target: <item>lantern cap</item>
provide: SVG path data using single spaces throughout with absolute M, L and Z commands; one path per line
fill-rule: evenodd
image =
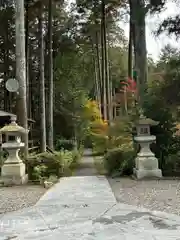
M 140 116 L 136 123 L 136 125 L 146 125 L 155 126 L 159 124 L 159 122 L 157 121 L 152 120 L 154 119 L 148 118 L 145 116 L 142 108 L 140 108 L 139 111 Z
M 6 125 L 0 129 L 0 133 L 2 134 L 3 133 L 19 133 L 24 134 L 29 132 L 29 130 L 27 130 L 21 126 L 19 126 L 16 122 L 16 116 L 12 116 L 11 119 L 11 123 L 8 125 Z
M 22 133 L 26 133 L 29 131 L 24 128 L 18 125 L 14 126 L 15 125 L 7 125 L 5 126 L 4 127 L 0 129 L 0 133 L 11 133 L 9 132 L 13 133 L 14 131 L 14 133 L 16 132 L 19 133 L 17 132 Z
M 141 115 L 139 119 L 136 123 L 138 125 L 146 125 L 155 126 L 159 124 L 159 122 L 157 121 L 155 121 L 149 118 L 147 118 L 143 115 Z

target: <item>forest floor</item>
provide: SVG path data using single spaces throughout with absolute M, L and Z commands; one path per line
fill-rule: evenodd
M 116 198 L 117 202 L 136 206 L 140 207 L 144 207 L 151 210 L 159 211 L 163 211 L 180 215 L 180 180 L 172 180 L 168 179 L 158 180 L 146 180 L 136 181 L 129 177 L 125 177 L 115 178 L 107 177 L 112 190 Z M 102 157 L 94 157 L 95 166 L 99 174 L 105 175 L 106 173 L 103 162 Z
M 149 209 L 149 210 L 162 211 L 175 214 L 180 215 L 180 180 L 145 180 L 137 181 L 130 178 L 108 178 L 109 183 L 114 194 L 116 198 L 117 202 L 124 203 L 131 205 L 142 207 Z
M 9 212 L 24 208 L 29 207 L 34 205 L 47 190 L 43 186 L 37 185 L 23 185 L 23 186 L 3 187 L 0 188 L 0 214 L 7 212 Z

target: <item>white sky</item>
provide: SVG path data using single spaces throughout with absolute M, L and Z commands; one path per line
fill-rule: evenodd
M 178 6 L 171 0 L 169 0 L 169 2 L 170 3 L 166 4 L 165 10 L 159 14 L 155 14 L 154 16 L 148 16 L 146 20 L 146 30 L 147 48 L 148 54 L 151 55 L 154 60 L 157 60 L 159 57 L 161 50 L 165 45 L 170 44 L 175 47 L 178 47 L 178 44 L 180 47 L 180 39 L 178 42 L 175 37 L 171 36 L 171 38 L 168 34 L 164 33 L 157 37 L 155 37 L 153 31 L 158 28 L 159 23 L 163 21 L 166 18 L 170 16 L 176 15 L 178 12 Z M 126 37 L 128 38 L 129 30 L 129 26 L 123 22 L 119 25 L 124 29 Z M 68 0 L 69 3 L 72 2 L 76 1 L 74 0 Z
M 170 44 L 175 47 L 178 47 L 178 44 L 180 47 L 180 41 L 177 41 L 175 37 L 171 36 L 171 37 L 166 33 L 164 33 L 157 37 L 155 37 L 153 31 L 158 28 L 160 22 L 161 22 L 166 18 L 177 14 L 177 5 L 170 0 L 169 1 L 169 2 L 166 6 L 165 10 L 163 12 L 159 14 L 155 14 L 154 16 L 148 16 L 146 20 L 146 30 L 147 48 L 148 54 L 152 56 L 154 60 L 157 60 L 159 57 L 161 50 L 165 45 Z M 129 27 L 128 24 L 125 24 L 125 26 L 123 22 L 122 28 L 124 29 L 126 37 L 128 38 L 129 31 Z

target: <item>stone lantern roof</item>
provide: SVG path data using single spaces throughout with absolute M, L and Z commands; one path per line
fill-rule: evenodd
M 0 133 L 2 134 L 5 133 L 3 134 L 8 133 L 19 133 L 23 134 L 28 133 L 28 132 L 29 131 L 24 128 L 20 126 L 16 123 L 16 118 L 17 117 L 13 116 L 11 118 L 11 123 L 8 125 L 6 125 L 0 129 Z
M 16 115 L 11 113 L 10 113 L 0 110 L 0 117 L 8 117 L 6 116 L 12 117 L 16 117 Z
M 159 124 L 159 122 L 157 121 L 155 121 L 149 118 L 147 118 L 143 117 L 145 118 L 141 118 L 135 123 L 138 125 L 146 125 L 155 126 Z
M 146 115 L 145 117 L 143 112 L 141 108 L 140 113 L 140 118 L 137 120 L 136 125 L 144 125 L 155 126 L 159 124 L 159 122 L 157 121 L 151 120 L 153 119 L 147 118 Z
M 9 125 L 8 125 L 4 126 L 4 127 L 0 129 L 0 133 L 5 133 L 16 132 L 19 133 L 17 132 L 22 133 L 27 133 L 27 130 L 20 126 L 19 125 L 15 126 Z

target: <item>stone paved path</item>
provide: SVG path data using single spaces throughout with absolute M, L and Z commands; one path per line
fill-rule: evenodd
M 107 180 L 104 176 L 74 176 L 76 177 L 63 178 L 44 195 L 34 207 L 29 208 L 6 214 L 0 216 L 0 240 L 31 240 L 29 239 L 38 240 L 119 240 L 117 239 L 126 240 L 171 240 L 180 239 L 179 235 L 180 227 L 180 218 L 174 215 L 170 215 L 165 213 L 151 212 L 145 209 L 140 209 L 124 204 L 117 204 Z
M 84 155 L 77 170 L 74 172 L 73 176 L 93 176 L 97 175 L 97 171 L 94 166 L 94 160 L 92 156 L 91 155 L 91 150 L 87 149 L 86 149 L 84 153 Z

